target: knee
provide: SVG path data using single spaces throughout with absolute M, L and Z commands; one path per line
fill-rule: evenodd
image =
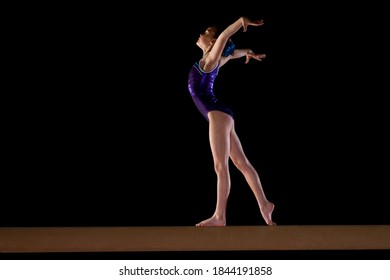
M 219 162 L 215 162 L 214 165 L 214 169 L 217 174 L 223 174 L 228 172 L 228 165 L 227 163 Z
M 233 165 L 234 164 L 237 168 L 237 169 L 243 172 L 249 168 L 249 162 L 245 159 L 236 159 L 232 158 Z

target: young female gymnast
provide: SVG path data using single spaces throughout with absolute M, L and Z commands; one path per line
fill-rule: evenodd
M 245 57 L 247 63 L 252 59 L 260 61 L 267 56 L 264 54 L 257 54 L 249 49 L 236 49 L 230 37 L 243 27 L 243 32 L 247 31 L 248 26 L 259 26 L 263 25 L 263 20 L 251 20 L 246 17 L 241 17 L 229 26 L 218 35 L 216 26 L 208 27 L 205 32 L 201 34 L 196 44 L 202 49 L 203 55 L 201 59 L 193 65 L 190 71 L 188 79 L 188 88 L 195 104 L 200 111 L 209 123 L 209 139 L 214 163 L 214 167 L 217 177 L 217 198 L 215 211 L 213 215 L 209 218 L 200 222 L 195 226 L 226 226 L 226 208 L 231 184 L 228 164 L 230 158 L 236 167 L 241 171 L 254 194 L 258 203 L 260 211 L 267 225 L 275 225 L 272 219 L 272 213 L 275 206 L 266 197 L 258 174 L 246 156 L 241 145 L 239 138 L 235 130 L 234 116 L 231 108 L 222 102 L 215 96 L 213 88 L 219 69 L 223 66 L 230 60 Z

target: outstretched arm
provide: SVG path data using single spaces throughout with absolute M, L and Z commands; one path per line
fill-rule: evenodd
M 224 65 L 226 62 L 232 59 L 235 59 L 240 58 L 245 56 L 246 58 L 245 64 L 249 63 L 250 59 L 255 59 L 259 61 L 262 61 L 266 56 L 266 54 L 257 54 L 252 51 L 253 50 L 247 49 L 235 49 L 232 55 L 225 57 L 221 57 L 220 64 L 220 66 Z
M 244 32 L 246 32 L 249 25 L 250 26 L 260 26 L 264 24 L 263 20 L 251 20 L 245 17 L 241 17 L 226 28 L 218 37 L 209 55 L 209 59 L 213 62 L 210 64 L 213 64 L 217 62 L 221 57 L 224 48 L 229 38 L 234 34 L 242 27 Z

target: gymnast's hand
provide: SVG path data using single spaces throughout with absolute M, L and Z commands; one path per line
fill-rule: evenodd
M 262 61 L 265 57 L 266 59 L 266 54 L 256 54 L 252 52 L 248 52 L 246 55 L 246 59 L 245 64 L 246 64 L 251 60 L 249 59 L 254 59 L 260 61 Z
M 243 32 L 246 32 L 247 31 L 247 27 L 250 26 L 260 26 L 264 24 L 264 21 L 260 19 L 261 20 L 251 20 L 245 17 L 242 17 L 242 20 Z

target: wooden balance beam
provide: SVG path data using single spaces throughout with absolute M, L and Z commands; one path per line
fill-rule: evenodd
M 197 251 L 272 250 L 367 250 L 390 249 L 390 225 L 339 225 L 287 226 L 280 225 L 276 226 L 237 226 L 215 227 L 178 226 L 158 227 L 6 227 L 0 228 L 0 253 L 21 253 L 74 252 L 118 252 Z

